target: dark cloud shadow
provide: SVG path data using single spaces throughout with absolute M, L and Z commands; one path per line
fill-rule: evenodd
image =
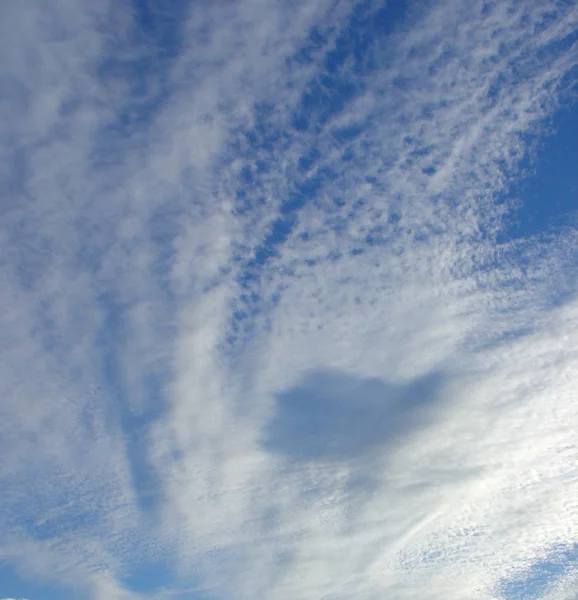
M 361 378 L 338 371 L 322 370 L 310 372 L 293 388 L 279 394 L 275 411 L 264 432 L 261 444 L 266 451 L 280 455 L 289 462 L 356 462 L 366 459 L 377 451 L 381 454 L 398 443 L 403 438 L 432 420 L 435 407 L 439 405 L 444 376 L 437 372 L 420 377 L 405 385 L 394 384 L 375 378 Z

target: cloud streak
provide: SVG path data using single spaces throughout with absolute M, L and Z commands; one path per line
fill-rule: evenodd
M 572 225 L 526 238 L 509 238 L 506 231 L 519 203 L 508 195 L 524 160 L 532 160 L 558 106 L 571 100 L 576 70 L 577 7 L 562 1 L 514 3 L 443 1 L 395 13 L 393 7 L 334 2 L 179 3 L 178 14 L 149 16 L 128 5 L 60 1 L 48 9 L 40 3 L 9 7 L 2 28 L 7 68 L 2 113 L 2 363 L 1 486 L 7 490 L 0 513 L 0 555 L 26 573 L 99 598 L 179 598 L 191 593 L 246 598 L 505 598 L 503 586 L 577 541 L 576 395 L 577 379 L 576 231 Z M 141 592 L 131 582 L 132 573 L 162 563 L 171 563 L 174 573 Z M 548 584 L 544 598 L 569 600 L 576 573 L 570 567 Z M 307 423 L 315 423 L 313 439 L 304 437 Z

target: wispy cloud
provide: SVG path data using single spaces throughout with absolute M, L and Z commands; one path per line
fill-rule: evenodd
M 572 227 L 514 240 L 504 234 L 518 201 L 507 194 L 525 159 L 531 161 L 557 107 L 571 99 L 576 69 L 577 8 L 567 1 L 490 2 L 449 0 L 396 13 L 393 7 L 323 1 L 299 2 L 184 3 L 152 16 L 126 4 L 58 1 L 47 7 L 41 2 L 12 3 L 0 25 L 4 49 L 2 124 L 2 399 L 0 555 L 27 573 L 103 598 L 184 597 L 190 592 L 233 598 L 504 598 L 502 585 L 576 542 L 578 530 L 576 454 L 578 333 L 576 230 Z M 175 573 L 139 592 L 131 578 L 136 570 L 169 563 Z M 575 571 L 567 569 L 544 592 L 553 600 L 572 598 Z

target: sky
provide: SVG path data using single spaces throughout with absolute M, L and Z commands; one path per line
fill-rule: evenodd
M 0 600 L 412 600 L 578 600 L 578 3 L 573 0 L 172 0 L 5 0 L 0 12 Z

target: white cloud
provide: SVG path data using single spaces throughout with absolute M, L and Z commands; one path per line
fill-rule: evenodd
M 2 114 L 9 210 L 1 236 L 3 324 L 2 487 L 11 490 L 0 513 L 1 554 L 32 574 L 78 586 L 96 598 L 137 598 L 123 582 L 133 566 L 170 556 L 180 579 L 166 597 L 200 577 L 205 589 L 232 598 L 493 598 L 497 584 L 577 538 L 575 448 L 578 342 L 575 231 L 499 245 L 495 237 L 512 205 L 499 203 L 533 137 L 538 139 L 565 92 L 563 83 L 578 59 L 565 44 L 578 20 L 576 8 L 556 2 L 441 2 L 365 50 L 378 67 L 364 74 L 345 63 L 330 74 L 323 64 L 347 22 L 349 6 L 330 2 L 273 3 L 248 0 L 233 4 L 192 4 L 184 22 L 182 51 L 164 74 L 151 73 L 141 102 L 160 105 L 148 122 L 122 130 L 118 114 L 137 105 L 124 70 L 118 78 L 106 59 L 125 65 L 144 54 L 125 37 L 131 11 L 107 6 L 62 1 L 48 9 L 39 3 L 11 7 L 2 29 L 11 80 Z M 276 408 L 276 397 L 300 385 L 307 373 L 326 370 L 405 389 L 422 376 L 438 372 L 442 381 L 433 416 L 392 444 L 373 447 L 363 460 L 297 462 L 264 450 L 261 443 Z M 326 99 L 313 115 L 321 117 L 343 82 L 356 91 L 353 98 L 318 127 L 296 128 L 304 88 Z M 268 260 L 253 260 L 290 211 L 294 219 Z M 325 41 L 304 61 L 291 60 L 315 24 Z M 552 590 L 552 600 L 569 598 L 571 573 Z M 236 191 L 243 190 L 250 210 L 240 211 Z M 300 200 L 314 186 L 315 202 Z M 234 329 L 235 311 L 248 315 Z M 260 123 L 257 104 L 269 115 Z

